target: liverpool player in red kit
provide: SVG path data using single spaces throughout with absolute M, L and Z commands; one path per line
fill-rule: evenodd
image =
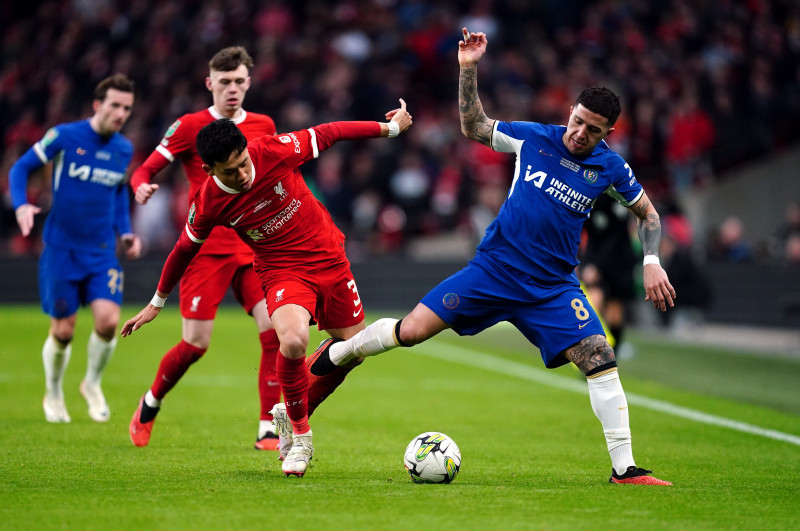
M 163 356 L 152 386 L 141 399 L 129 427 L 130 440 L 137 446 L 148 445 L 156 414 L 164 397 L 178 382 L 191 365 L 201 357 L 209 347 L 216 311 L 230 285 L 239 304 L 255 319 L 262 350 L 259 383 L 261 414 L 255 449 L 277 450 L 278 437 L 272 424 L 271 407 L 279 400 L 280 392 L 275 373 L 275 361 L 279 344 L 269 318 L 258 278 L 252 267 L 253 253 L 229 228 L 217 227 L 180 281 L 180 306 L 182 317 L 182 340 Z M 216 119 L 227 118 L 233 121 L 249 140 L 276 133 L 273 119 L 266 115 L 246 112 L 242 107 L 243 99 L 250 85 L 249 68 L 253 67 L 252 59 L 243 47 L 229 47 L 218 52 L 209 62 L 210 73 L 205 85 L 212 94 L 214 105 L 202 111 L 182 116 L 173 123 L 158 146 L 143 164 L 132 174 L 131 183 L 137 202 L 144 205 L 158 189 L 158 185 L 151 182 L 153 176 L 176 159 L 181 159 L 189 184 L 189 202 L 208 177 L 195 147 L 195 138 L 201 128 Z
M 204 127 L 197 135 L 197 148 L 209 178 L 200 189 L 190 210 L 185 230 L 165 263 L 155 296 L 149 305 L 122 326 L 121 335 L 127 336 L 156 317 L 167 297 L 214 228 L 222 225 L 231 227 L 254 252 L 254 267 L 260 278 L 270 315 L 280 342 L 280 353 L 277 357 L 276 371 L 285 402 L 285 412 L 290 423 L 291 443 L 282 465 L 283 474 L 303 476 L 313 454 L 312 433 L 308 423 L 309 412 L 321 399 L 314 389 L 320 382 L 315 380 L 309 393 L 310 377 L 305 358 L 309 338 L 308 325 L 314 322 L 334 338 L 347 339 L 365 328 L 363 307 L 344 250 L 344 236 L 334 224 L 328 212 L 306 186 L 298 167 L 338 141 L 377 137 L 393 137 L 409 128 L 413 122 L 401 99 L 401 107 L 386 114 L 390 122 L 332 122 L 301 131 L 256 139 L 248 144 L 242 132 L 230 120 L 217 120 Z M 280 420 L 276 414 L 276 422 L 282 431 Z

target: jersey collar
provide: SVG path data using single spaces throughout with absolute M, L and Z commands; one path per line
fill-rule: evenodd
M 217 176 L 212 174 L 212 178 L 219 188 L 227 193 L 232 194 L 239 194 L 242 192 L 229 187 L 220 181 Z M 255 179 L 255 170 L 254 165 L 251 160 L 251 189 L 253 183 Z
M 207 109 L 214 119 L 221 119 L 226 117 L 221 115 L 213 105 Z M 245 121 L 247 114 L 245 110 L 241 108 L 241 116 L 231 120 L 237 125 Z

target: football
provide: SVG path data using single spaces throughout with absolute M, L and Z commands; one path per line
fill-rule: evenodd
M 404 456 L 404 465 L 412 481 L 416 483 L 449 483 L 453 481 L 460 470 L 461 460 L 461 453 L 455 442 L 447 435 L 437 432 L 425 432 L 413 438 L 406 448 Z

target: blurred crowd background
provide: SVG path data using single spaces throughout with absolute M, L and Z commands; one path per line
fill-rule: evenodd
M 416 120 L 409 134 L 391 142 L 343 143 L 304 169 L 304 175 L 348 237 L 348 254 L 354 262 L 377 256 L 404 255 L 415 241 L 434 239 L 433 253 L 447 253 L 454 241 L 471 250 L 507 195 L 514 159 L 467 140 L 460 134 L 457 107 L 457 44 L 462 26 L 488 34 L 489 50 L 479 68 L 479 90 L 487 115 L 496 119 L 565 123 L 571 103 L 584 86 L 608 85 L 622 97 L 623 113 L 608 143 L 628 161 L 658 207 L 664 221 L 666 244 L 696 260 L 800 262 L 800 207 L 796 197 L 782 197 L 771 208 L 786 209 L 786 221 L 767 239 L 747 241 L 740 219 L 733 215 L 708 234 L 694 234 L 682 211 L 685 197 L 715 183 L 732 169 L 797 146 L 800 136 L 800 4 L 795 0 L 624 0 L 475 0 L 471 1 L 373 0 L 295 1 L 267 0 L 44 0 L 36 2 L 3 2 L 0 11 L 0 256 L 36 255 L 40 240 L 20 238 L 10 204 L 7 177 L 9 166 L 54 124 L 89 117 L 94 84 L 111 73 L 122 72 L 136 80 L 137 92 L 133 115 L 123 131 L 137 147 L 132 169 L 153 150 L 170 124 L 181 114 L 207 108 L 212 100 L 204 85 L 208 59 L 223 46 L 244 45 L 256 61 L 244 108 L 273 116 L 280 132 L 336 120 L 377 119 L 404 97 Z M 173 164 L 156 179 L 163 186 L 150 206 L 133 209 L 135 225 L 149 252 L 168 252 L 186 217 L 186 187 L 179 164 Z M 50 191 L 46 170 L 31 180 L 29 200 L 47 209 Z M 617 233 L 624 248 L 636 243 L 635 233 L 623 214 Z M 587 239 L 586 253 L 618 256 L 618 250 L 598 249 Z M 605 205 L 597 219 L 614 215 L 614 205 Z

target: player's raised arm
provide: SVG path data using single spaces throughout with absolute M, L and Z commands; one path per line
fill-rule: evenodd
M 459 41 L 458 59 L 460 68 L 459 81 L 459 112 L 462 134 L 487 146 L 491 147 L 491 138 L 494 120 L 487 117 L 484 111 L 477 92 L 477 64 L 485 53 L 488 42 L 485 34 L 481 32 L 475 33 L 469 33 L 466 28 L 462 28 L 463 40 Z
M 385 115 L 389 122 L 360 121 L 339 121 L 322 124 L 312 127 L 315 133 L 316 144 L 319 151 L 323 151 L 329 148 L 339 141 L 381 137 L 393 138 L 408 130 L 413 123 L 412 117 L 407 109 L 405 101 L 401 98 L 399 108 L 388 111 Z
M 661 228 L 659 215 L 647 196 L 644 192 L 641 198 L 628 209 L 637 216 L 638 233 L 642 246 L 644 256 L 643 283 L 646 294 L 646 300 L 650 300 L 656 308 L 666 312 L 667 305 L 673 307 L 676 293 L 668 278 L 667 274 L 661 266 L 658 254 L 661 238 Z

